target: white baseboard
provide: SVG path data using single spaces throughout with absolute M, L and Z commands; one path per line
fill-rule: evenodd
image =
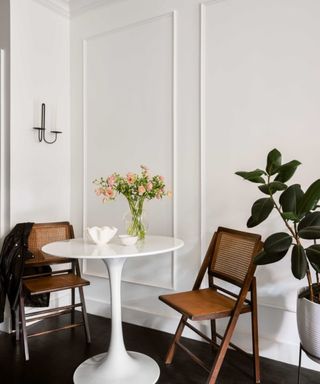
M 149 312 L 144 309 L 133 307 L 123 304 L 122 309 L 122 320 L 125 322 L 158 330 L 169 333 L 174 333 L 176 329 L 179 320 L 179 316 L 175 317 L 166 315 L 162 313 L 155 313 Z M 259 335 L 260 356 L 294 365 L 298 365 L 299 348 L 298 344 L 280 341 L 275 339 L 269 339 Z M 104 317 L 110 317 L 110 304 L 103 301 L 86 297 L 87 312 L 89 313 Z M 234 336 L 232 340 L 237 344 L 249 352 L 251 351 L 251 334 L 237 332 Z M 302 365 L 307 368 L 320 371 L 320 366 L 303 355 Z M 200 341 L 200 337 L 186 327 L 183 336 Z M 198 323 L 203 332 L 209 331 L 209 327 L 204 323 Z
M 4 322 L 0 323 L 0 330 L 1 332 L 10 333 L 12 332 L 11 321 L 10 306 L 7 298 L 6 300 L 4 314 Z

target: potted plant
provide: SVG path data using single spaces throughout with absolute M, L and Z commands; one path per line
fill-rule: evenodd
M 247 225 L 251 229 L 266 220 L 275 209 L 283 221 L 286 232 L 273 233 L 266 239 L 262 250 L 255 258 L 254 262 L 258 265 L 273 263 L 279 261 L 289 253 L 291 257 L 291 271 L 295 278 L 300 279 L 306 278 L 308 283 L 307 287 L 300 289 L 298 293 L 297 304 L 297 315 L 298 329 L 302 347 L 313 360 L 320 362 L 320 284 L 319 280 L 320 266 L 320 244 L 316 244 L 320 236 L 320 213 L 318 204 L 320 197 L 320 179 L 316 180 L 304 192 L 299 184 L 288 185 L 287 183 L 294 174 L 297 168 L 301 163 L 295 159 L 282 165 L 282 155 L 276 148 L 268 153 L 265 170 L 257 169 L 248 172 L 240 171 L 235 173 L 248 181 L 258 184 L 258 188 L 266 196 L 254 202 Z

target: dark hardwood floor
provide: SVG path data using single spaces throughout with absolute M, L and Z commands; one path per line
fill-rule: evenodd
M 87 358 L 100 353 L 106 351 L 108 337 L 110 333 L 110 319 L 90 315 L 89 318 L 92 335 L 92 345 L 86 345 L 82 327 L 73 330 L 69 330 L 29 339 L 30 355 L 30 362 L 24 362 L 23 352 L 19 344 L 15 342 L 14 335 L 0 333 L 0 384 L 72 384 L 73 373 L 77 366 Z M 172 335 L 154 330 L 124 323 L 123 325 L 125 342 L 127 349 L 145 353 L 157 361 L 161 369 L 161 373 L 158 384 L 201 384 L 206 382 L 207 373 L 192 362 L 184 352 L 178 350 L 172 365 L 168 367 L 164 365 L 163 359 Z M 243 384 L 252 383 L 252 365 L 250 360 L 233 351 L 229 351 L 221 372 L 218 383 L 227 384 Z M 267 359 L 261 358 L 262 384 L 297 383 L 297 367 Z M 206 343 L 185 339 L 183 342 L 209 363 L 212 359 L 212 352 Z M 320 384 L 320 373 L 303 369 L 301 384 Z M 37 324 L 33 328 L 43 328 L 44 324 Z M 63 322 L 62 316 L 59 320 L 47 320 Z

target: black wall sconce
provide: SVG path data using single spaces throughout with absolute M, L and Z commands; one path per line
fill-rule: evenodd
M 39 142 L 42 142 L 43 141 L 48 144 L 52 144 L 56 142 L 58 134 L 60 134 L 63 132 L 54 130 L 55 131 L 49 131 L 56 136 L 54 138 L 52 141 L 48 141 L 45 136 L 45 130 L 46 132 L 45 123 L 45 110 L 46 108 L 44 103 L 42 103 L 41 108 L 41 127 L 34 127 L 33 129 L 39 130 L 38 131 L 38 138 Z

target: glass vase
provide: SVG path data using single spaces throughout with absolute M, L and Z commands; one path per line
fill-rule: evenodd
M 143 205 L 144 199 L 139 199 L 136 201 L 128 200 L 130 211 L 126 213 L 124 218 L 127 234 L 133 236 L 137 236 L 139 240 L 144 239 L 148 228 L 145 218 L 145 213 L 143 209 Z

